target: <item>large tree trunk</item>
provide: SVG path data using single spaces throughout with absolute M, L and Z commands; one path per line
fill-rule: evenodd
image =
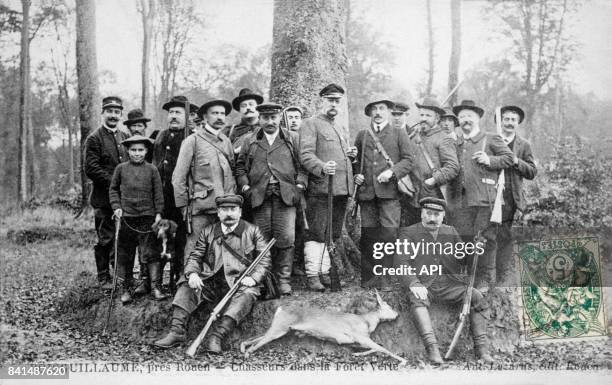
M 19 136 L 19 167 L 18 190 L 20 204 L 24 204 L 29 198 L 28 171 L 28 147 L 31 119 L 30 60 L 29 44 L 30 40 L 29 32 L 30 26 L 30 18 L 29 13 L 31 4 L 31 0 L 22 0 L 21 52 L 20 57 L 20 113 Z
M 451 50 L 451 54 L 449 62 L 448 91 L 450 92 L 458 83 L 460 59 L 461 55 L 461 0 L 451 0 L 451 43 L 452 41 Z M 448 103 L 450 106 L 454 106 L 457 102 L 458 96 L 458 92 L 455 92 L 451 97 Z
M 87 207 L 88 187 L 87 178 L 84 171 L 84 148 L 86 139 L 90 132 L 99 125 L 98 102 L 99 98 L 96 47 L 96 37 L 95 0 L 80 0 L 76 2 L 76 56 L 78 83 L 78 90 L 80 125 L 81 141 L 81 169 L 80 167 L 82 190 L 82 208 Z
M 143 34 L 142 59 L 141 64 L 141 109 L 146 113 L 149 102 L 149 89 L 150 67 L 151 48 L 154 18 L 155 18 L 156 6 L 156 0 L 140 0 L 139 11 L 141 15 Z
M 426 89 L 426 95 L 430 95 L 432 94 L 434 75 L 435 70 L 434 65 L 434 46 L 433 25 L 431 7 L 431 0 L 426 0 L 427 18 L 428 40 L 428 79 Z
M 319 97 L 318 92 L 324 86 L 333 82 L 345 87 L 348 67 L 345 48 L 346 34 L 347 0 L 330 0 L 326 1 L 316 0 L 275 0 L 274 7 L 273 43 L 272 51 L 270 99 L 284 105 L 299 105 L 305 108 L 307 116 L 312 115 L 317 109 Z M 348 120 L 347 105 L 345 105 L 343 119 L 346 128 Z

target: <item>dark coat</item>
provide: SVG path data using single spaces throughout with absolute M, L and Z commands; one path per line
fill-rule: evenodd
M 110 188 L 109 195 L 110 202 L 113 210 L 121 208 L 124 216 L 130 217 L 145 216 L 152 216 L 163 213 L 164 203 L 160 176 L 156 167 L 146 161 L 138 164 L 129 161 L 119 164 L 114 172 Z
M 323 113 L 305 120 L 300 128 L 300 160 L 304 169 L 309 173 L 307 193 L 311 196 L 328 196 L 328 176 L 323 173 L 323 168 L 326 162 L 334 160 L 337 164 L 336 172 L 333 178 L 333 196 L 347 196 L 353 194 L 354 184 L 351 160 L 346 154 L 349 146 L 344 137 L 342 128 L 337 126 L 335 122 Z
M 449 190 L 448 202 L 451 209 L 465 207 L 492 207 L 495 200 L 499 171 L 512 165 L 513 154 L 500 136 L 496 134 L 485 133 L 481 131 L 474 137 L 466 140 L 461 134 L 457 140 L 457 151 L 461 169 L 459 175 L 451 184 Z M 484 149 L 490 158 L 490 166 L 483 166 L 477 163 L 472 157 L 475 152 L 483 150 L 483 144 L 486 144 Z M 486 143 L 483 142 L 486 136 Z
M 416 275 L 400 275 L 399 279 L 402 286 L 407 287 L 420 286 L 429 287 L 439 275 L 436 274 L 432 275 L 419 274 L 423 266 L 438 265 L 442 265 L 442 274 L 447 275 L 451 275 L 459 281 L 464 281 L 466 276 L 462 276 L 462 261 L 465 256 L 461 259 L 456 258 L 455 255 L 434 252 L 432 247 L 428 253 L 421 252 L 415 256 L 404 254 L 394 254 L 394 266 L 408 265 L 414 267 Z M 426 247 L 426 242 L 433 242 L 441 244 L 443 252 L 445 243 L 449 242 L 455 245 L 462 243 L 462 239 L 457 232 L 454 227 L 442 224 L 438 231 L 438 234 L 435 240 L 430 232 L 424 228 L 421 221 L 408 227 L 400 227 L 397 238 L 401 243 L 405 239 L 415 244 L 420 242 L 422 247 Z
M 157 168 L 161 177 L 164 197 L 164 206 L 166 210 L 170 210 L 176 207 L 172 182 L 172 177 L 176 164 L 181 144 L 185 137 L 184 129 L 166 129 L 159 132 L 155 141 L 153 155 L 153 163 Z
M 307 177 L 299 165 L 298 156 L 299 140 L 297 134 L 281 129 L 272 145 L 270 146 L 262 129 L 247 138 L 243 143 L 236 166 L 236 177 L 240 192 L 243 186 L 249 185 L 250 189 L 247 196 L 253 208 L 260 206 L 264 202 L 266 190 L 271 176 L 275 177 L 279 182 L 281 198 L 287 206 L 294 206 L 298 204 L 300 199 L 300 193 L 295 185 L 299 183 L 305 186 Z
M 103 126 L 93 132 L 86 138 L 84 151 L 85 167 L 85 173 L 89 179 L 93 181 L 93 188 L 90 197 L 90 203 L 93 208 L 110 209 L 109 190 L 114 170 L 117 165 L 128 160 L 127 153 L 121 142 L 130 136 L 128 132 L 118 129 L 114 134 Z
M 526 140 L 516 135 L 514 141 L 512 151 L 518 160 L 518 164 L 514 165 L 514 164 L 506 170 L 506 183 L 511 183 L 512 193 L 516 206 L 519 210 L 524 211 L 526 202 L 525 195 L 523 188 L 523 179 L 533 180 L 537 174 L 537 170 L 531 148 L 530 143 Z
M 253 125 L 248 125 L 243 122 L 236 125 L 226 127 L 220 132 L 229 138 L 231 143 L 234 150 L 241 149 L 244 141 L 249 137 L 251 133 L 257 132 L 260 130 L 260 126 L 259 122 Z
M 375 198 L 394 199 L 399 199 L 400 195 L 397 185 L 397 181 L 407 174 L 413 168 L 413 158 L 410 152 L 410 145 L 408 136 L 404 129 L 398 129 L 388 124 L 378 133 L 374 133 L 377 137 L 390 158 L 394 164 L 391 169 L 395 176 L 389 182 L 380 184 L 377 180 L 378 175 L 389 168 L 382 154 L 378 151 L 373 139 L 366 129 L 359 132 L 354 143 L 358 150 L 356 161 L 353 165 L 353 172 L 356 174 L 361 172 L 361 161 L 364 137 L 365 139 L 365 151 L 363 173 L 365 180 L 363 185 L 359 187 L 357 200 L 362 201 L 371 200 Z
M 221 243 L 219 238 L 224 236 L 222 231 L 221 224 L 217 223 L 206 226 L 201 232 L 193 250 L 187 260 L 184 271 L 184 276 L 181 280 L 187 279 L 191 273 L 197 273 L 204 280 L 210 278 L 223 268 L 226 281 L 231 288 L 236 281 L 248 266 L 228 251 Z M 241 219 L 234 231 L 226 236 L 226 241 L 230 247 L 247 259 L 252 261 L 265 247 L 267 242 L 258 227 Z M 250 275 L 257 283 L 261 283 L 271 264 L 270 252 L 268 252 Z

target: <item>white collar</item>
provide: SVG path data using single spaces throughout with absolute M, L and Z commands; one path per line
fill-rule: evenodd
M 463 138 L 466 139 L 470 139 L 474 137 L 480 133 L 480 131 L 479 127 L 476 127 L 467 137 L 464 132 L 463 134 Z
M 217 130 L 211 126 L 207 123 L 205 123 L 204 128 L 212 134 L 216 136 L 218 135 L 221 130 L 222 129 Z
M 510 136 L 501 135 L 503 139 L 506 144 L 509 144 L 514 141 L 515 137 L 516 137 L 516 133 L 512 133 L 512 135 Z
M 264 131 L 263 132 L 267 140 L 269 145 L 272 145 L 274 142 L 277 136 L 278 136 L 279 130 L 276 130 L 276 132 L 272 134 L 269 134 Z
M 384 129 L 388 124 L 388 121 L 386 120 L 379 124 L 372 122 L 373 127 L 377 130 L 376 131 Z
M 225 224 L 221 224 L 223 233 L 225 235 L 230 233 L 234 231 L 238 225 L 239 223 L 238 221 L 236 224 L 231 227 L 227 227 Z
M 111 128 L 109 127 L 105 124 L 104 123 L 104 127 L 108 130 L 113 133 L 116 133 L 118 129 L 118 128 L 116 125 L 115 128 Z

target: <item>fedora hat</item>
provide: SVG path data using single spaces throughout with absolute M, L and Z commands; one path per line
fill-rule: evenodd
M 475 112 L 480 116 L 478 117 L 482 117 L 484 113 L 483 109 L 477 106 L 473 100 L 464 100 L 458 105 L 453 107 L 453 113 L 458 116 L 460 111 L 464 109 L 465 109 L 471 110 Z
M 162 107 L 164 110 L 169 111 L 170 108 L 176 107 L 180 107 L 184 108 L 185 107 L 185 103 L 189 103 L 190 107 L 190 111 L 197 111 L 198 107 L 197 105 L 190 103 L 186 97 L 182 95 L 176 95 L 178 96 L 173 96 L 169 101 L 165 103 Z
M 441 117 L 445 112 L 443 108 L 441 108 L 440 104 L 435 98 L 431 97 L 425 97 L 422 101 L 421 103 L 415 103 L 416 106 L 421 109 L 429 109 L 434 111 L 438 113 Z
M 261 104 L 264 100 L 263 96 L 253 92 L 250 88 L 244 88 L 240 90 L 239 95 L 235 98 L 233 99 L 231 104 L 236 111 L 240 111 L 240 103 L 245 100 L 251 99 L 255 100 L 257 104 Z
M 379 100 L 377 100 L 369 103 L 365 106 L 364 111 L 366 116 L 370 116 L 370 111 L 371 107 L 377 104 L 384 104 L 391 110 L 394 108 L 395 104 L 394 102 L 388 99 L 382 98 Z
M 452 112 L 450 108 L 446 108 L 445 107 L 444 112 L 440 117 L 440 119 L 445 118 L 452 118 L 456 127 L 459 126 L 459 121 L 456 115 Z
M 136 123 L 146 123 L 151 121 L 151 119 L 145 117 L 143 111 L 139 108 L 132 110 L 128 112 L 127 116 L 127 120 L 126 120 L 122 123 L 126 126 L 130 126 Z
M 215 99 L 207 102 L 202 105 L 197 111 L 198 117 L 203 120 L 203 116 L 211 106 L 223 106 L 225 110 L 225 114 L 228 115 L 230 114 L 232 110 L 232 106 L 231 105 L 228 101 L 219 99 Z

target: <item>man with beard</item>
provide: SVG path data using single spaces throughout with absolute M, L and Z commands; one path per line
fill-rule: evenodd
M 495 260 L 497 225 L 490 222 L 492 209 L 495 199 L 499 172 L 503 169 L 510 167 L 513 161 L 513 154 L 499 135 L 485 133 L 480 130 L 479 123 L 484 111 L 471 100 L 464 100 L 460 105 L 453 107 L 453 111 L 458 117 L 461 126 L 462 134 L 457 140 L 457 151 L 461 168 L 460 175 L 450 184 L 448 202 L 452 205 L 450 222 L 457 230 L 466 242 L 472 241 L 478 232 L 487 240 L 484 253 L 478 260 L 477 286 L 484 294 L 496 281 L 496 264 Z
M 234 284 L 247 268 L 252 260 L 266 247 L 266 241 L 258 227 L 241 219 L 241 207 L 244 198 L 234 195 L 216 197 L 217 212 L 220 222 L 207 225 L 200 231 L 195 249 L 190 253 L 173 302 L 173 312 L 170 331 L 165 337 L 153 343 L 158 347 L 167 348 L 179 345 L 186 340 L 186 328 L 189 316 L 203 303 L 217 303 Z M 250 313 L 255 302 L 260 294 L 261 283 L 270 266 L 270 257 L 268 252 L 251 274 L 240 281 L 241 286 L 225 307 L 222 316 L 212 330 L 205 346 L 206 351 L 218 354 L 222 352 L 222 342 L 236 326 Z M 239 259 L 237 255 L 244 255 Z
M 233 109 L 239 112 L 241 116 L 241 122 L 235 126 L 227 127 L 223 130 L 223 134 L 229 138 L 233 147 L 236 158 L 240 152 L 243 142 L 247 134 L 257 131 L 260 127 L 259 122 L 259 114 L 256 109 L 257 106 L 263 102 L 263 97 L 247 88 L 245 88 L 240 90 L 239 95 L 232 100 Z
M 508 105 L 501 107 L 502 130 L 501 136 L 513 154 L 513 162 L 511 166 L 505 169 L 505 185 L 503 193 L 504 203 L 502 207 L 502 222 L 498 232 L 498 245 L 496 263 L 497 271 L 502 278 L 510 267 L 512 260 L 512 235 L 511 230 L 516 210 L 522 211 L 526 208 L 523 187 L 523 179 L 533 180 L 537 174 L 537 170 L 531 148 L 530 143 L 517 134 L 517 128 L 523 122 L 525 115 L 523 110 L 519 106 Z
M 234 158 L 231 144 L 228 138 L 221 133 L 226 123 L 226 117 L 231 111 L 231 106 L 229 102 L 224 100 L 212 100 L 202 105 L 198 111 L 198 116 L 205 122 L 195 132 L 184 140 L 181 146 L 172 179 L 176 206 L 180 211 L 182 217 L 191 216 L 191 232 L 188 236 L 185 251 L 187 256 L 195 245 L 202 228 L 216 221 L 217 217 L 217 211 L 215 203 L 215 198 L 236 193 L 236 186 L 233 173 L 234 165 Z
M 161 107 L 168 112 L 167 116 L 168 128 L 161 131 L 155 139 L 153 154 L 153 163 L 157 168 L 161 176 L 164 199 L 164 209 L 163 218 L 174 221 L 177 225 L 177 229 L 175 239 L 175 254 L 176 272 L 181 272 L 185 256 L 184 251 L 186 243 L 187 231 L 183 215 L 175 203 L 174 194 L 174 189 L 172 185 L 172 175 L 176 166 L 177 159 L 181 145 L 185 137 L 185 126 L 188 122 L 186 115 L 185 107 L 186 103 L 190 104 L 190 111 L 194 105 L 189 103 L 186 97 L 181 95 L 174 96 Z M 134 293 L 138 295 L 146 294 L 150 291 L 149 280 L 145 273 L 141 284 L 136 289 Z
M 283 110 L 284 119 L 283 117 L 284 124 L 284 128 L 294 132 L 299 133 L 299 129 L 302 123 L 303 115 L 303 111 L 300 107 L 296 106 L 289 106 Z
M 104 97 L 102 104 L 102 117 L 103 125 L 88 136 L 85 141 L 84 160 L 85 173 L 93 183 L 93 188 L 90 197 L 90 203 L 94 210 L 96 232 L 98 240 L 94 248 L 98 280 L 103 290 L 112 288 L 109 265 L 113 249 L 114 231 L 113 212 L 109 199 L 109 190 L 114 170 L 117 165 L 127 160 L 127 153 L 121 142 L 129 137 L 128 133 L 119 129 L 118 124 L 121 118 L 123 107 L 122 100 L 115 96 Z
M 426 349 L 428 360 L 435 364 L 442 364 L 443 362 L 428 310 L 431 300 L 449 303 L 461 304 L 468 286 L 462 271 L 462 264 L 459 258 L 452 254 L 443 253 L 434 251 L 434 254 L 421 252 L 415 255 L 403 254 L 396 254 L 394 260 L 395 267 L 404 266 L 411 266 L 417 274 L 413 275 L 400 275 L 400 284 L 406 289 L 410 303 L 412 316 Z M 449 243 L 455 245 L 464 244 L 455 229 L 442 223 L 445 215 L 446 204 L 444 200 L 431 197 L 422 199 L 419 203 L 422 208 L 421 222 L 408 227 L 401 227 L 397 236 L 400 241 L 406 240 L 414 244 L 423 244 L 432 243 L 445 245 Z M 486 318 L 484 313 L 488 307 L 481 292 L 474 288 L 472 294 L 470 317 L 470 324 L 475 353 L 478 358 L 489 364 L 495 362 L 488 352 L 487 329 Z M 430 271 L 429 266 L 442 265 L 441 274 L 425 274 L 420 271 Z
M 372 271 L 374 264 L 372 257 L 372 246 L 374 242 L 394 242 L 400 222 L 401 208 L 397 181 L 406 175 L 411 169 L 413 164 L 408 135 L 403 127 L 392 126 L 388 121 L 393 102 L 383 99 L 369 103 L 365 108 L 365 114 L 371 118 L 370 127 L 360 131 L 357 135 L 355 145 L 358 151 L 353 168 L 355 183 L 359 188 L 357 197 L 361 210 L 361 235 L 360 248 L 362 252 L 361 268 L 362 272 L 362 286 L 367 287 L 375 286 L 384 291 L 391 291 L 390 277 L 382 276 L 373 278 Z M 391 267 L 392 261 L 390 255 L 381 261 L 383 266 Z
M 415 104 L 419 108 L 420 122 L 417 133 L 412 138 L 412 142 L 415 161 L 415 167 L 413 173 L 413 181 L 417 190 L 416 194 L 410 202 L 411 209 L 406 210 L 412 213 L 408 218 L 408 226 L 420 221 L 419 201 L 423 198 L 427 197 L 444 198 L 442 189 L 460 173 L 455 144 L 447 133 L 439 125 L 440 118 L 445 112 L 435 98 L 427 97 L 420 103 Z
M 344 89 L 336 84 L 330 84 L 322 89 L 319 94 L 322 102 L 321 113 L 304 121 L 300 131 L 300 159 L 303 167 L 309 174 L 307 190 L 307 219 L 309 227 L 305 237 L 304 255 L 306 272 L 309 288 L 315 291 L 324 291 L 325 287 L 331 284 L 329 275 L 330 267 L 329 252 L 325 246 L 326 232 L 328 189 L 329 176 L 333 175 L 333 211 L 332 238 L 337 239 L 341 236 L 344 214 L 348 200 L 348 196 L 352 194 L 354 186 L 352 168 L 351 164 L 357 153 L 357 149 L 349 146 L 344 136 L 346 130 L 335 120 L 340 110 L 341 99 L 344 95 Z
M 280 295 L 290 295 L 292 290 L 290 283 L 294 253 L 296 206 L 305 188 L 306 175 L 301 170 L 298 160 L 298 137 L 295 133 L 280 128 L 281 112 L 282 106 L 272 103 L 262 103 L 256 107 L 260 115 L 260 122 L 262 129 L 250 136 L 244 141 L 237 161 L 236 172 L 237 181 L 241 191 L 247 198 L 253 211 L 254 224 L 260 228 L 267 240 L 274 237 L 276 241 L 272 258 L 274 271 L 278 278 Z

